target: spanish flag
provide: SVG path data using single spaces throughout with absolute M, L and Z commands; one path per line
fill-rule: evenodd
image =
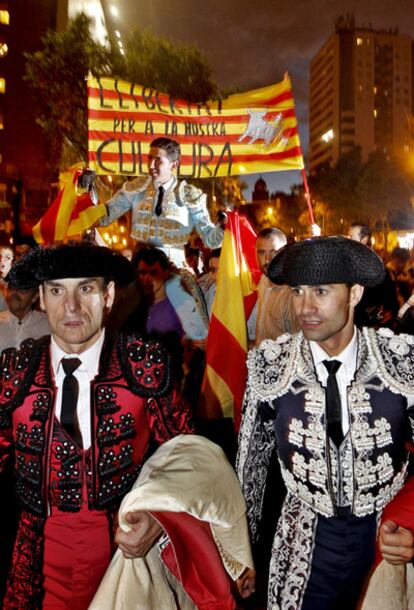
M 199 413 L 200 418 L 213 419 L 224 417 L 233 417 L 236 432 L 240 426 L 241 410 L 247 375 L 246 358 L 248 347 L 247 320 L 254 306 L 257 296 L 256 285 L 260 276 L 255 253 L 256 233 L 246 218 L 235 212 L 229 212 L 221 253 L 218 272 L 216 296 L 213 305 L 212 314 L 207 343 L 206 362 L 206 370 L 203 382 Z
M 72 167 L 66 172 L 61 173 L 59 177 L 59 193 L 40 220 L 33 228 L 33 234 L 38 244 L 47 244 L 64 241 L 69 238 L 78 236 L 95 224 L 99 219 L 108 213 L 104 204 L 94 205 L 88 192 L 78 187 L 78 180 L 83 170 L 83 164 L 79 163 Z

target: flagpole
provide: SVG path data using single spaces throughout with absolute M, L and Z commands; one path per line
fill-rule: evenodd
M 315 224 L 314 216 L 312 206 L 310 193 L 308 184 L 306 174 L 305 168 L 302 168 L 301 171 L 302 175 L 305 194 L 305 197 L 307 204 L 310 217 L 310 224 L 313 225 Z

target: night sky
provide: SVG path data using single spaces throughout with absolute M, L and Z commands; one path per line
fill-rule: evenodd
M 400 32 L 414 37 L 414 0 L 365 0 L 346 2 L 342 0 L 214 0 L 114 0 L 114 4 L 118 6 L 121 28 L 125 31 L 137 25 L 144 27 L 150 25 L 156 34 L 167 35 L 173 40 L 197 44 L 205 53 L 215 79 L 221 88 L 235 87 L 243 91 L 281 81 L 286 70 L 291 74 L 302 144 L 306 155 L 308 143 L 308 81 L 310 60 L 333 31 L 336 17 L 350 13 L 354 15 L 356 25 L 360 27 L 372 25 L 373 29 L 398 28 Z M 301 179 L 299 172 L 278 172 L 264 175 L 270 190 L 288 190 L 290 184 Z M 257 176 L 250 178 L 249 182 L 253 184 Z

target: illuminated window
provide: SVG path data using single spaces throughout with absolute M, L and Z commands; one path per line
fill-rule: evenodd
M 356 42 L 357 42 L 357 46 L 361 46 L 363 43 L 363 39 L 359 37 L 357 37 Z
M 8 10 L 0 10 L 0 23 L 2 24 L 9 25 L 10 21 L 10 17 L 9 12 Z
M 3 130 L 4 128 L 4 122 L 3 113 L 0 112 L 0 130 Z
M 0 78 L 0 94 L 4 94 L 6 90 L 6 82 L 5 78 L 1 77 Z
M 8 47 L 6 43 L 1 43 L 0 41 L 0 58 L 6 56 L 8 52 Z
M 378 113 L 377 109 L 374 109 L 373 112 L 374 118 L 377 118 L 378 114 Z
M 334 136 L 334 133 L 332 129 L 330 129 L 324 133 L 321 137 L 321 138 L 324 142 L 328 142 L 332 140 Z
M 373 91 L 376 96 L 378 90 L 376 85 L 375 87 L 374 85 Z

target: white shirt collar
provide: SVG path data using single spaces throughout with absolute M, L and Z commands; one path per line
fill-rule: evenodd
M 318 343 L 314 341 L 309 341 L 311 351 L 315 366 L 316 368 L 325 360 L 336 360 L 341 362 L 348 370 L 352 375 L 356 369 L 357 354 L 358 344 L 356 327 L 354 325 L 354 332 L 351 340 L 340 354 L 333 356 L 328 355 Z
M 96 376 L 99 366 L 100 355 L 105 335 L 105 329 L 103 329 L 101 334 L 94 344 L 80 354 L 74 353 L 68 353 L 60 348 L 54 339 L 53 334 L 51 338 L 51 357 L 52 367 L 55 377 L 56 377 L 61 368 L 61 359 L 70 357 L 78 358 L 82 361 L 78 371 L 83 371 L 87 372 L 91 379 Z
M 161 186 L 164 188 L 164 193 L 168 192 L 172 186 L 175 182 L 175 176 L 173 175 L 166 183 L 158 185 Z

